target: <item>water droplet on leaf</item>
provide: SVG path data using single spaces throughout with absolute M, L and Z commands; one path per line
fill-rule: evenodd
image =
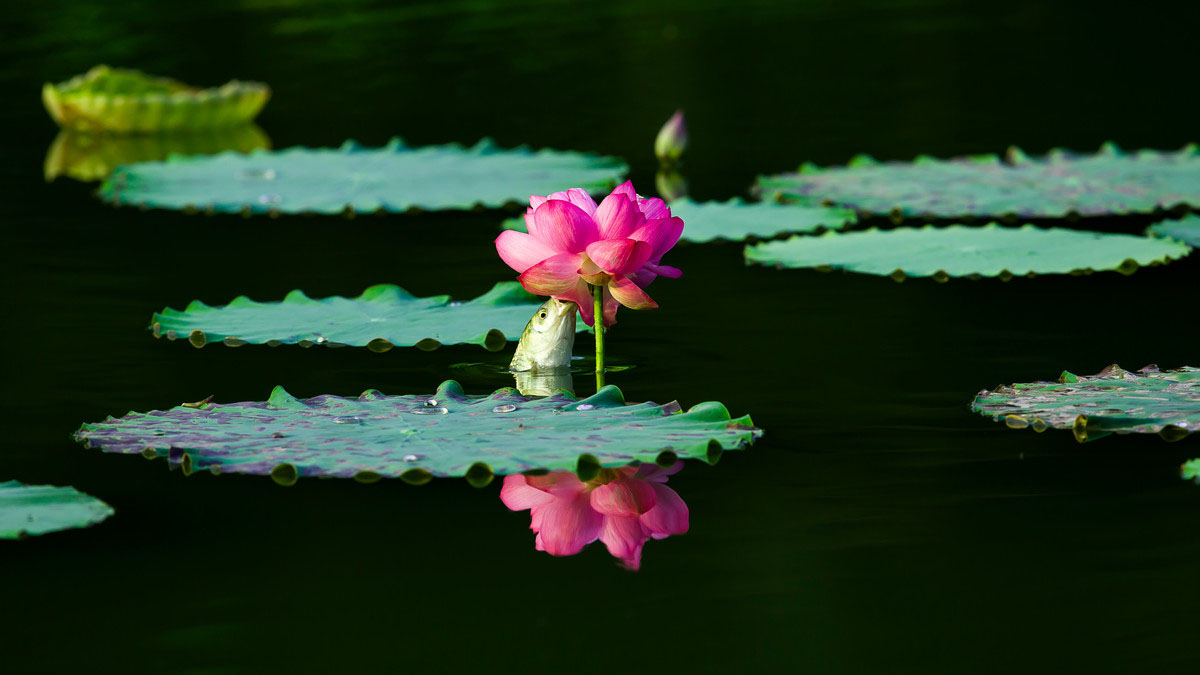
M 270 168 L 264 169 L 250 169 L 244 170 L 241 174 L 243 178 L 248 179 L 275 180 L 276 176 L 276 172 Z

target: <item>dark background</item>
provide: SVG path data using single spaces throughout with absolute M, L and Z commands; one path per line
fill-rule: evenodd
M 397 134 L 415 145 L 493 137 L 501 144 L 596 151 L 626 157 L 640 192 L 653 192 L 653 134 L 677 106 L 686 110 L 692 141 L 684 167 L 697 200 L 744 195 L 755 176 L 868 152 L 882 159 L 1062 147 L 1177 148 L 1196 138 L 1196 17 L 1144 2 L 1112 11 L 1088 2 L 434 2 L 405 4 L 273 0 L 161 3 L 21 2 L 0 15 L 0 126 L 7 131 L 2 169 L 4 351 L 0 479 L 72 485 L 112 503 L 118 515 L 95 528 L 0 544 L 4 672 L 77 669 L 131 672 L 442 670 L 937 672 L 1196 672 L 1200 487 L 1179 480 L 1179 463 L 1200 453 L 1196 436 L 1172 445 L 1153 437 L 1110 437 L 1081 447 L 1067 432 L 1010 431 L 967 410 L 977 389 L 1104 368 L 1198 365 L 1196 258 L 1137 273 L 951 283 L 744 267 L 739 244 L 681 245 L 665 260 L 686 274 L 650 288 L 661 310 L 623 313 L 609 343 L 612 360 L 637 367 L 610 377 L 633 400 L 723 401 L 767 430 L 759 445 L 711 467 L 694 463 L 670 481 L 692 509 L 691 533 L 647 544 L 642 572 L 623 572 L 597 543 L 573 559 L 534 552 L 527 513 L 510 513 L 498 500 L 498 482 L 479 491 L 452 479 L 421 486 L 306 480 L 287 490 L 262 477 L 182 475 L 159 463 L 82 449 L 69 436 L 81 422 L 215 396 L 217 401 L 262 400 L 277 383 L 296 395 L 429 392 L 449 377 L 478 394 L 512 382 L 466 362 L 503 366 L 510 355 L 461 346 L 435 352 L 193 347 L 152 339 L 144 327 L 152 311 L 198 298 L 215 305 L 243 293 L 267 301 L 299 287 L 315 297 L 393 281 L 416 293 L 473 297 L 511 274 L 490 245 L 504 212 L 254 219 L 110 208 L 93 198 L 94 185 L 42 179 L 42 160 L 56 130 L 39 103 L 39 87 L 108 62 L 211 86 L 233 77 L 269 82 L 275 95 L 258 121 L 277 147 L 335 145 L 350 137 L 374 146 Z M 1140 233 L 1149 217 L 1094 222 L 1094 227 Z

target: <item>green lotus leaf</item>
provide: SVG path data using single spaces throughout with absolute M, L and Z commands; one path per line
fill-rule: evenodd
M 671 214 L 682 218 L 685 224 L 680 240 L 698 243 L 720 240 L 741 241 L 749 238 L 766 239 L 787 233 L 811 233 L 829 229 L 841 229 L 855 223 L 857 218 L 852 210 L 831 207 L 792 205 L 769 202 L 747 203 L 739 199 L 732 199 L 725 202 L 694 202 L 688 198 L 670 202 Z M 527 228 L 523 216 L 503 221 L 502 228 L 526 232 Z
M 1011 229 L 994 223 L 981 227 L 962 226 L 880 229 L 841 233 L 830 231 L 818 236 L 799 236 L 747 246 L 745 256 L 748 262 L 792 268 L 831 268 L 887 276 L 902 280 L 906 277 L 933 277 L 941 282 L 951 277 L 976 276 L 1010 278 L 1015 275 L 1070 273 L 1076 274 L 1112 269 L 1129 275 L 1141 266 L 1162 264 L 1187 255 L 1190 247 L 1173 240 L 1055 228 L 1044 229 L 1029 225 Z
M 1181 476 L 1186 480 L 1193 480 L 1198 484 L 1200 484 L 1200 458 L 1196 458 L 1185 462 L 1181 467 Z
M 113 508 L 100 500 L 80 492 L 71 487 L 60 487 L 45 485 L 26 485 L 16 481 L 0 482 L 0 539 L 15 539 L 73 528 L 86 527 L 103 521 L 114 513 Z
M 1065 217 L 1073 214 L 1087 216 L 1149 212 L 1182 204 L 1200 204 L 1200 150 L 1193 143 L 1174 153 L 1143 150 L 1126 155 L 1109 142 L 1097 154 L 1081 155 L 1055 149 L 1042 158 L 1032 158 L 1012 147 L 1004 159 L 991 155 L 964 157 L 943 160 L 921 156 L 911 162 L 878 162 L 867 156 L 856 157 L 848 166 L 823 168 L 805 164 L 797 173 L 759 177 L 756 188 L 762 195 L 813 203 L 836 204 L 879 215 L 890 215 L 895 219 L 918 217 L 953 219 L 971 217 Z
M 486 138 L 469 149 L 456 144 L 410 148 L 396 138 L 382 148 L 367 149 L 349 140 L 338 149 L 296 147 L 278 151 L 257 150 L 247 155 L 232 152 L 200 157 L 172 157 L 164 162 L 148 162 L 119 167 L 100 189 L 100 197 L 113 203 L 176 209 L 195 209 L 221 213 L 345 213 L 387 211 L 465 209 L 478 205 L 494 207 L 523 202 L 532 194 L 548 194 L 566 185 L 601 191 L 613 186 L 628 169 L 619 159 L 578 152 L 518 148 L 505 151 Z
M 232 127 L 224 127 L 181 134 L 119 135 L 61 130 L 47 151 L 44 166 L 45 180 L 50 181 L 62 174 L 83 182 L 97 181 L 106 178 L 118 165 L 139 162 L 163 160 L 172 155 L 197 155 L 214 154 L 229 150 L 244 153 L 257 149 L 270 147 L 270 140 L 262 129 L 251 124 Z
M 383 352 L 395 346 L 414 346 L 427 351 L 446 344 L 478 344 L 493 352 L 503 348 L 507 340 L 518 340 L 525 326 L 543 299 L 527 293 L 518 282 L 498 282 L 490 291 L 468 302 L 452 302 L 449 296 L 416 297 L 400 287 L 388 284 L 374 285 L 355 298 L 336 296 L 314 299 L 295 289 L 280 302 L 258 302 L 241 295 L 225 306 L 213 307 L 196 300 L 183 311 L 168 308 L 152 316 L 150 328 L 155 337 L 186 338 L 196 348 L 217 341 L 232 347 L 250 344 L 289 345 L 366 346 L 374 351 Z M 577 332 L 589 329 L 577 317 Z
M 201 89 L 167 78 L 151 76 L 135 70 L 114 68 L 100 65 L 79 76 L 58 84 L 45 83 L 42 93 L 43 103 L 54 120 L 62 127 L 82 131 L 100 131 L 116 133 L 152 133 L 168 131 L 185 131 L 246 124 L 260 112 L 270 97 L 270 89 L 263 83 L 233 80 L 217 88 Z
M 1165 220 L 1151 225 L 1147 230 L 1147 235 L 1166 238 L 1172 238 L 1195 247 L 1200 247 L 1200 216 L 1190 215 L 1180 220 Z
M 207 468 L 210 472 L 270 475 L 278 482 L 289 485 L 301 476 L 354 478 L 367 482 L 394 476 L 418 485 L 434 477 L 465 477 L 474 485 L 488 484 L 494 475 L 544 470 L 573 470 L 588 478 L 603 468 L 621 466 L 637 461 L 671 465 L 678 457 L 715 463 L 723 450 L 744 448 L 762 434 L 747 416 L 732 418 L 720 402 L 701 403 L 684 414 L 678 404 L 626 403 L 620 390 L 610 385 L 582 401 L 563 391 L 544 398 L 525 398 L 509 387 L 487 396 L 467 396 L 455 381 L 446 381 L 431 395 L 388 396 L 370 389 L 356 399 L 325 395 L 299 400 L 277 386 L 267 401 L 224 404 L 195 404 L 82 425 L 75 439 L 108 452 L 164 457 L 187 473 Z
M 1020 383 L 979 392 L 974 399 L 971 410 L 990 416 L 1012 428 L 1030 427 L 1039 432 L 1047 428 L 1072 429 L 1077 440 L 1081 443 L 1115 433 L 1156 433 L 1168 441 L 1175 441 L 1187 436 L 1200 427 L 1200 368 L 1187 367 L 1171 370 L 1160 370 L 1155 366 L 1148 366 L 1133 374 L 1113 364 L 1094 376 L 1080 376 L 1064 371 L 1057 382 Z

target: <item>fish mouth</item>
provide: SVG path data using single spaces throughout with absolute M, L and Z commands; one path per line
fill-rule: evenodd
M 577 308 L 574 302 L 564 301 L 552 297 L 544 306 L 549 313 L 549 319 L 545 327 L 541 332 L 545 334 L 559 333 L 565 330 L 570 322 L 571 333 L 574 334 L 574 316 Z
M 575 313 L 577 309 L 575 303 L 552 298 L 539 307 L 534 319 L 530 323 L 522 337 L 510 366 L 511 371 L 540 370 L 569 367 L 576 331 Z

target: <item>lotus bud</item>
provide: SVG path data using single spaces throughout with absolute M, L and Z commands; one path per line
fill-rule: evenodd
M 664 166 L 669 166 L 677 163 L 681 157 L 687 145 L 687 132 L 685 120 L 682 110 L 677 110 L 671 118 L 661 128 L 655 140 L 655 154 Z

